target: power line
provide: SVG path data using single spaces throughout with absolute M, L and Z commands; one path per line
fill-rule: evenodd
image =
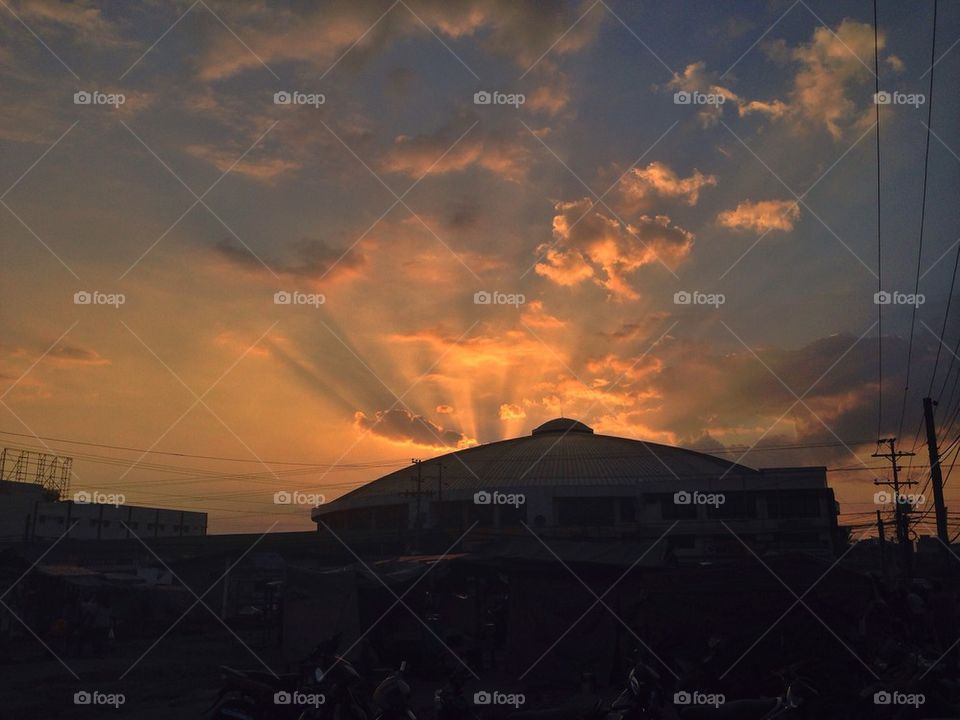
M 928 175 L 933 99 L 933 88 L 936 42 L 937 13 L 938 1 L 934 0 L 934 10 L 932 28 L 931 53 L 931 66 L 928 86 L 926 136 L 921 197 L 921 210 L 914 292 L 915 298 L 919 291 L 919 286 L 922 255 L 924 240 L 926 199 L 927 195 Z M 907 355 L 906 379 L 899 424 L 898 435 L 902 434 L 903 425 L 910 382 L 915 325 L 917 312 L 917 303 L 913 303 L 911 314 L 911 321 Z M 877 30 L 876 23 L 874 30 L 876 35 Z M 880 105 L 877 103 L 878 113 Z
M 340 464 L 281 461 L 204 455 L 172 451 L 164 451 L 98 443 L 7 431 L 0 430 L 0 435 L 5 435 L 78 445 L 133 452 L 199 459 L 210 460 L 240 462 L 260 464 L 297 466 L 323 468 L 334 466 L 341 466 Z
M 883 292 L 882 275 L 881 211 L 881 152 L 880 129 L 880 108 L 879 103 L 875 101 L 876 153 L 876 198 L 877 202 L 876 211 L 877 233 L 877 273 L 878 293 Z M 881 437 L 883 433 L 883 346 L 882 303 L 877 303 L 878 315 L 878 419 L 877 438 Z M 875 80 L 875 100 L 879 92 L 879 71 L 878 11 L 877 0 L 873 0 Z

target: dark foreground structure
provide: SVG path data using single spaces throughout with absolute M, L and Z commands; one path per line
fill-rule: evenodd
M 838 508 L 823 467 L 752 468 L 699 452 L 643 441 L 597 434 L 589 427 L 573 419 L 557 418 L 535 428 L 529 436 L 491 443 L 443 455 L 394 472 L 313 510 L 312 515 L 322 533 L 328 528 L 357 542 L 384 541 L 415 548 L 424 532 L 459 532 L 473 526 L 497 535 L 528 535 L 525 525 L 548 537 L 650 541 L 663 536 L 666 549 L 680 560 L 697 560 L 742 554 L 745 545 L 760 552 L 796 550 L 830 556 L 843 541 L 837 527 Z
M 909 574 L 898 574 L 883 547 L 870 541 L 848 545 L 822 468 L 752 469 L 702 453 L 601 435 L 574 421 L 559 418 L 523 437 L 446 455 L 391 474 L 314 511 L 318 532 L 83 540 L 76 537 L 11 543 L 0 554 L 0 581 L 9 589 L 0 608 L 0 718 L 252 718 L 376 718 L 383 711 L 374 689 L 399 667 L 412 692 L 400 705 L 422 720 L 493 720 L 532 711 L 527 720 L 604 720 L 719 718 L 960 718 L 960 559 L 920 543 Z M 329 704 L 307 709 L 283 704 L 291 698 L 329 698 Z M 114 698 L 116 707 L 90 707 L 85 698 Z

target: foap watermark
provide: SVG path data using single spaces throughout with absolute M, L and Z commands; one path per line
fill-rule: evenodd
M 684 490 L 674 493 L 673 498 L 674 504 L 679 505 L 707 505 L 715 507 L 719 507 L 725 503 L 725 495 L 722 493 L 705 493 L 698 491 L 691 492 Z
M 306 693 L 299 691 L 290 692 L 285 690 L 274 693 L 273 701 L 275 705 L 309 706 L 316 708 L 325 703 L 325 695 L 318 693 Z
M 488 491 L 484 490 L 474 493 L 473 500 L 476 505 L 508 505 L 516 508 L 525 503 L 525 495 L 521 493 L 505 493 L 498 491 Z
M 125 495 L 121 493 L 105 493 L 94 490 L 94 491 L 81 490 L 74 493 L 73 502 L 77 504 L 87 504 L 110 505 L 117 507 L 126 503 Z
M 515 307 L 525 304 L 526 299 L 524 294 L 520 293 L 507 293 L 499 291 L 488 291 L 482 290 L 474 293 L 474 304 L 479 305 L 512 305 Z
M 115 110 L 121 105 L 125 104 L 126 99 L 124 94 L 120 93 L 106 93 L 98 91 L 88 91 L 82 90 L 74 93 L 73 100 L 75 105 L 105 105 L 114 107 Z
M 914 107 L 915 109 L 926 102 L 926 96 L 920 93 L 905 93 L 898 91 L 881 91 L 874 94 L 873 98 L 876 105 L 906 105 Z
M 479 91 L 474 94 L 474 105 L 508 105 L 516 108 L 525 103 L 525 95 L 520 93 L 506 93 L 498 91 Z
M 125 294 L 119 293 L 108 293 L 97 291 L 86 291 L 82 290 L 74 293 L 73 299 L 74 305 L 104 305 L 118 308 L 126 302 Z
M 920 293 L 906 293 L 899 291 L 888 292 L 887 290 L 874 293 L 874 303 L 878 305 L 901 305 L 919 307 L 925 303 L 925 295 Z
M 905 693 L 898 691 L 879 691 L 873 694 L 873 701 L 875 705 L 885 705 L 910 706 L 918 708 L 925 703 L 925 695 L 921 693 Z
M 307 293 L 296 291 L 292 291 L 278 290 L 274 295 L 274 304 L 279 305 L 305 305 L 317 308 L 326 302 L 325 295 L 318 293 Z
M 925 495 L 921 493 L 896 493 L 885 491 L 879 491 L 874 494 L 874 503 L 878 505 L 886 505 L 897 504 L 909 506 L 921 505 L 925 504 Z
M 474 693 L 473 698 L 474 705 L 479 705 L 488 706 L 492 705 L 507 706 L 518 708 L 525 703 L 525 695 L 521 693 L 506 693 L 498 691 L 492 691 L 482 690 Z
M 121 693 L 104 693 L 96 690 L 92 691 L 81 690 L 74 693 L 73 698 L 74 705 L 84 705 L 111 706 L 116 709 L 125 703 L 125 695 Z
M 325 103 L 325 95 L 321 93 L 306 93 L 299 91 L 279 91 L 274 93 L 273 100 L 274 104 L 279 105 L 306 105 L 318 108 Z
M 685 91 L 679 91 L 674 93 L 673 100 L 674 104 L 681 105 L 713 105 L 718 106 L 723 105 L 726 101 L 726 97 L 721 93 L 705 93 L 698 91 Z
M 709 706 L 714 708 L 718 708 L 725 703 L 725 696 L 720 693 L 706 693 L 698 691 L 690 691 L 682 690 L 673 694 L 673 702 L 675 705 L 688 706 Z
M 688 291 L 682 290 L 675 292 L 673 298 L 674 304 L 681 305 L 708 305 L 717 308 L 721 305 L 725 304 L 725 295 L 721 293 L 706 293 L 699 291 Z
M 299 491 L 279 491 L 273 494 L 274 504 L 283 505 L 306 505 L 314 507 L 321 505 L 325 503 L 325 495 L 316 493 L 306 493 Z

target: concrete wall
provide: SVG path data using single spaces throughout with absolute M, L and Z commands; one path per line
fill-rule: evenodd
M 39 504 L 34 531 L 34 537 L 60 537 L 69 525 L 73 528 L 67 537 L 75 539 L 124 539 L 135 535 L 143 538 L 181 536 L 200 536 L 206 534 L 207 517 L 204 513 L 126 505 L 87 504 L 69 501 Z
M 207 513 L 118 504 L 90 503 L 57 500 L 39 485 L 0 481 L 0 542 L 17 542 L 34 538 L 57 538 L 63 535 L 69 526 L 73 528 L 68 537 L 75 539 L 125 539 L 135 535 L 141 537 L 199 537 L 207 534 Z

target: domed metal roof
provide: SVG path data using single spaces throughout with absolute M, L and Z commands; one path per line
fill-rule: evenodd
M 579 432 L 594 433 L 593 429 L 578 421 L 562 417 L 553 419 L 544 423 L 533 430 L 531 434 L 536 435 L 545 433 L 560 432 L 566 433 L 573 432 Z
M 566 486 L 619 486 L 636 487 L 650 481 L 694 482 L 726 476 L 730 478 L 757 478 L 759 471 L 721 458 L 677 447 L 638 440 L 597 434 L 588 426 L 573 419 L 556 418 L 538 427 L 529 435 L 468 448 L 423 461 L 420 468 L 425 491 L 434 486 L 442 463 L 443 490 L 477 490 L 487 488 L 557 487 Z M 416 467 L 410 466 L 384 476 L 343 496 L 325 507 L 331 508 L 355 500 L 370 499 L 374 496 L 407 494 L 415 489 Z

